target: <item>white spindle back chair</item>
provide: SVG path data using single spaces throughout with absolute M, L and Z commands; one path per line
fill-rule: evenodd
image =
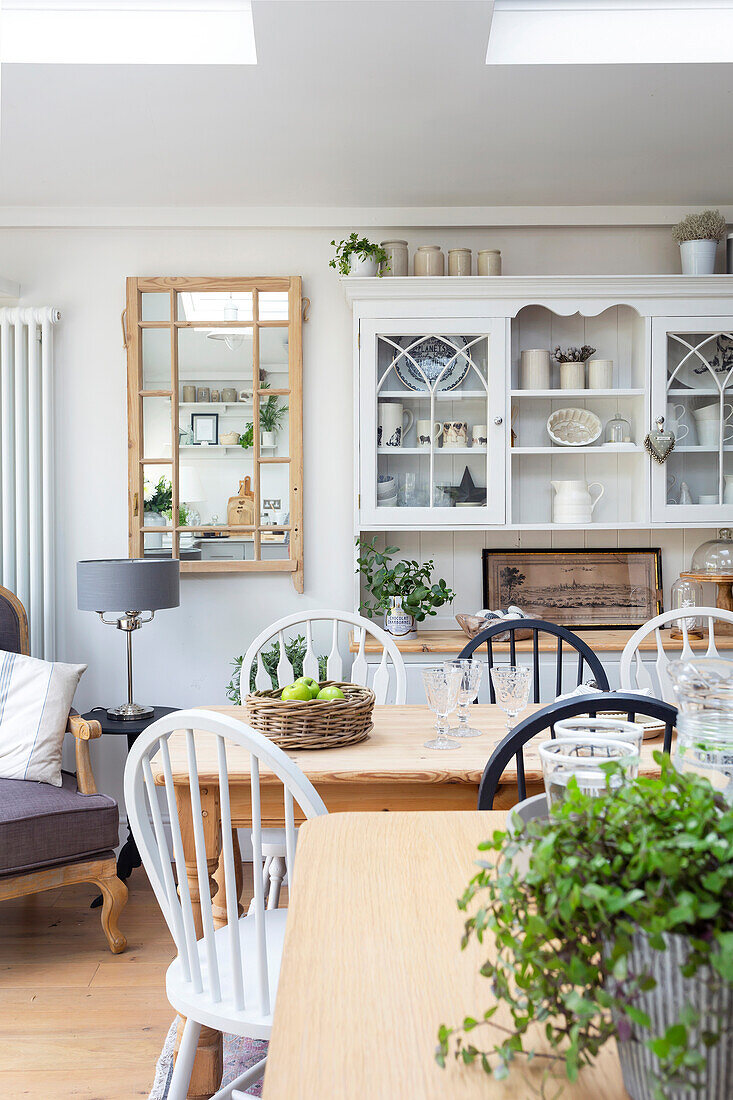
M 239 918 L 227 760 L 227 741 L 250 754 L 252 843 L 255 867 L 263 864 L 260 794 L 260 764 L 273 773 L 283 785 L 283 811 L 291 893 L 295 852 L 294 801 L 308 819 L 328 812 L 309 780 L 279 747 L 237 719 L 207 711 L 191 710 L 170 714 L 155 722 L 138 738 L 127 759 L 124 787 L 127 813 L 144 865 L 179 954 L 167 971 L 166 990 L 171 1005 L 187 1020 L 167 1100 L 186 1100 L 201 1025 L 261 1040 L 270 1036 L 287 910 L 266 910 L 262 876 L 254 874 L 254 898 L 248 914 Z M 215 930 L 202 817 L 196 740 L 200 731 L 215 737 L 227 925 Z M 193 819 L 193 850 L 185 851 L 178 815 L 168 740 L 174 731 L 183 731 Z M 197 938 L 185 857 L 195 858 L 203 935 Z M 172 841 L 166 835 L 151 767 L 152 758 L 159 754 Z M 235 1088 L 247 1088 L 264 1073 L 264 1059 L 222 1090 L 211 1100 L 228 1100 Z
M 387 703 L 391 694 L 393 703 L 401 706 L 406 701 L 406 677 L 404 661 L 393 638 L 380 627 L 359 615 L 337 610 L 326 609 L 302 612 L 281 618 L 261 632 L 249 646 L 243 659 L 240 680 L 240 693 L 243 701 L 249 690 L 251 669 L 263 648 L 273 641 L 279 641 L 280 653 L 277 669 L 278 686 L 283 687 L 294 680 L 294 672 L 285 650 L 285 642 L 293 635 L 304 632 L 306 643 L 302 674 L 320 680 L 317 648 L 313 639 L 313 623 L 327 621 L 331 626 L 327 664 L 327 679 L 344 681 L 344 661 L 340 647 L 339 626 L 353 627 L 358 646 L 348 677 L 350 683 L 371 687 L 379 704 Z M 382 645 L 381 661 L 375 669 L 372 684 L 368 683 L 369 666 L 365 654 L 366 637 L 370 634 Z M 271 689 L 272 682 L 262 660 L 257 660 L 256 689 Z M 394 679 L 394 693 L 389 690 Z
M 708 643 L 704 657 L 720 657 L 715 644 L 715 621 L 733 624 L 733 613 L 722 609 L 705 606 L 701 607 L 677 609 L 660 614 L 637 629 L 627 642 L 621 655 L 619 672 L 621 690 L 632 692 L 647 688 L 656 697 L 676 706 L 676 701 L 668 671 L 670 661 L 681 659 L 686 660 L 696 656 L 689 642 L 687 621 L 692 618 L 702 621 L 708 632 Z M 662 628 L 677 623 L 682 636 L 682 649 L 665 652 Z M 641 642 L 651 634 L 656 635 L 656 660 L 644 662 L 642 653 L 639 648 Z M 698 650 L 697 655 L 704 655 Z

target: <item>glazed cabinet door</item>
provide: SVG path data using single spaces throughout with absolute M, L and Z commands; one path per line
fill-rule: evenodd
M 359 450 L 359 525 L 375 529 L 449 527 L 502 523 L 505 519 L 506 393 L 507 326 L 504 319 L 470 318 L 368 319 L 360 321 L 357 443 Z
M 656 318 L 653 323 L 652 342 L 652 428 L 657 417 L 665 416 L 665 426 L 675 433 L 675 448 L 663 465 L 652 463 L 652 519 L 656 522 L 709 522 L 711 526 L 730 522 L 733 517 L 733 317 L 696 317 L 692 318 Z

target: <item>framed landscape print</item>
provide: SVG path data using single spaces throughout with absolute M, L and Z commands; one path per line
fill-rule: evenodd
M 546 620 L 571 628 L 636 628 L 663 611 L 661 564 L 661 549 L 641 549 L 559 550 L 483 550 L 483 579 L 484 607 L 494 609 L 516 604 L 527 616 Z

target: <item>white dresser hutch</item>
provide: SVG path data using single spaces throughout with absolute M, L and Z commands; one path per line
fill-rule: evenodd
M 591 526 L 600 531 L 709 528 L 733 525 L 733 276 L 591 276 L 428 278 L 343 278 L 342 283 L 354 316 L 354 533 L 414 531 L 558 531 L 568 527 L 552 523 L 552 481 L 581 480 L 604 487 Z M 552 361 L 549 389 L 523 389 L 520 366 L 522 350 L 584 344 L 596 347 L 596 357 L 614 360 L 610 389 L 559 389 L 559 366 Z M 565 447 L 552 442 L 545 427 L 551 411 L 567 407 L 589 409 L 600 418 L 604 431 L 591 446 Z M 643 439 L 659 415 L 676 423 L 677 444 L 663 466 L 653 461 L 644 448 Z M 605 444 L 605 424 L 618 413 L 630 423 L 629 442 Z M 401 439 L 386 438 L 401 410 Z M 700 428 L 699 409 L 716 428 Z M 689 493 L 689 502 L 678 501 L 683 482 Z

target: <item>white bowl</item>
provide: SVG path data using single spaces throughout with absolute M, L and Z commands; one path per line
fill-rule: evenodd
M 592 445 L 600 438 L 602 428 L 601 421 L 597 415 L 586 409 L 574 408 L 563 408 L 553 412 L 547 420 L 547 430 L 550 437 L 555 443 L 565 446 L 575 447 Z
M 382 498 L 391 496 L 396 493 L 396 482 L 394 476 L 389 476 L 387 480 L 377 482 L 377 497 Z

